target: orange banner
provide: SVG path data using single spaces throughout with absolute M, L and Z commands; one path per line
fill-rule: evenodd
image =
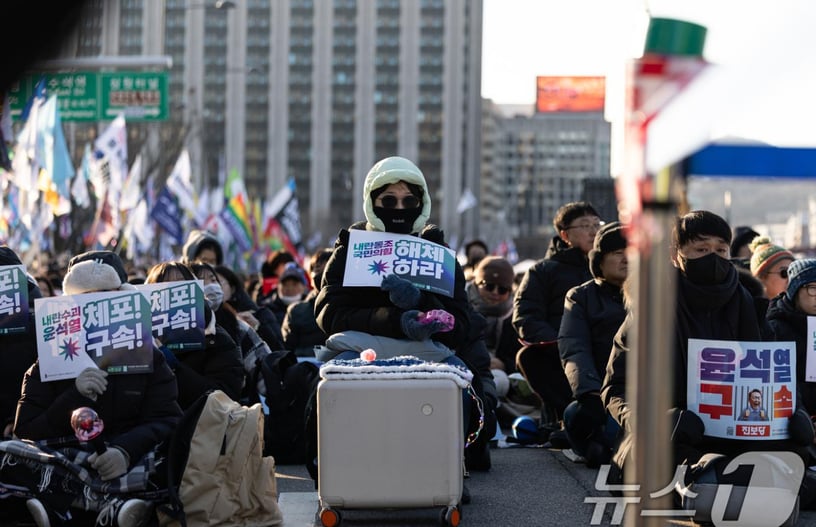
M 536 80 L 537 84 L 536 111 L 540 113 L 547 112 L 570 112 L 603 111 L 605 99 L 605 77 L 556 77 L 538 76 Z

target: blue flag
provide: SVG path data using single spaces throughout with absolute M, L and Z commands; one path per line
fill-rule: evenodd
M 26 122 L 32 107 L 35 103 L 40 104 L 44 103 L 46 99 L 47 93 L 46 80 L 44 76 L 41 76 L 35 85 L 33 94 L 28 100 L 20 115 L 20 122 Z
M 158 196 L 150 215 L 153 220 L 173 238 L 176 244 L 180 244 L 184 242 L 181 220 L 182 214 L 176 197 L 165 187 Z

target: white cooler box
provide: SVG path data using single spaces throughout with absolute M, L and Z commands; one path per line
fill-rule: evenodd
M 463 458 L 462 385 L 454 377 L 430 374 L 409 379 L 402 375 L 380 374 L 369 366 L 369 372 L 357 375 L 331 375 L 329 362 L 321 371 L 322 378 L 317 389 L 318 423 L 318 494 L 321 508 L 320 519 L 325 527 L 337 526 L 340 521 L 339 508 L 411 508 L 442 507 L 442 521 L 449 525 L 458 525 L 461 517 L 460 504 L 463 484 Z

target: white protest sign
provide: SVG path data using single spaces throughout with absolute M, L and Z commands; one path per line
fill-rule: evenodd
M 35 314 L 37 338 L 37 347 L 42 382 L 74 378 L 85 368 L 96 366 L 110 373 L 142 373 L 152 371 L 152 356 L 153 350 L 150 305 L 141 292 L 135 290 L 69 295 L 35 299 Z
M 756 342 L 689 339 L 688 346 L 687 403 L 688 409 L 698 414 L 705 424 L 705 435 L 722 438 L 767 440 L 788 438 L 788 420 L 795 410 L 796 378 L 796 348 L 794 342 Z
M 452 297 L 455 283 L 456 254 L 451 249 L 415 236 L 351 229 L 350 233 L 343 286 L 360 286 L 379 287 L 384 277 L 393 274 L 410 281 L 420 289 Z

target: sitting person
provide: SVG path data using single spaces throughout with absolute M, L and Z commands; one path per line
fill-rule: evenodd
M 255 330 L 271 350 L 285 349 L 281 332 L 281 322 L 267 306 L 258 306 L 251 298 L 245 289 L 243 282 L 233 270 L 223 265 L 217 265 L 215 269 L 224 294 L 224 307 L 230 307 L 238 318 L 245 322 Z
M 26 372 L 19 400 L 13 434 L 18 438 L 36 441 L 59 440 L 74 436 L 71 421 L 72 412 L 79 407 L 91 407 L 105 423 L 101 436 L 105 448 L 86 457 L 83 466 L 92 471 L 92 476 L 111 483 L 141 464 L 143 459 L 169 438 L 182 412 L 177 402 L 177 382 L 161 351 L 154 348 L 152 354 L 152 371 L 147 373 L 110 375 L 97 367 L 87 367 L 74 379 L 42 382 L 39 360 Z M 152 505 L 145 500 L 120 498 L 111 490 L 101 492 L 107 485 L 92 488 L 65 471 L 55 471 L 53 466 L 35 463 L 8 463 L 0 470 L 4 483 L 13 483 L 16 478 L 21 486 L 27 486 L 32 496 L 27 505 L 38 527 L 68 524 L 72 515 L 84 511 L 100 512 L 96 523 L 106 526 L 112 517 L 119 527 L 143 525 L 148 521 Z M 134 288 L 128 282 L 122 259 L 110 251 L 92 251 L 75 256 L 70 260 L 63 283 L 63 290 L 67 295 Z
M 690 212 L 678 218 L 672 233 L 671 260 L 676 269 L 677 292 L 673 344 L 667 351 L 672 354 L 674 379 L 673 408 L 666 408 L 672 419 L 673 466 L 694 466 L 708 453 L 735 456 L 755 449 L 791 451 L 806 459 L 808 446 L 813 442 L 814 433 L 809 414 L 798 404 L 788 422 L 789 439 L 755 441 L 735 438 L 723 438 L 707 435 L 703 420 L 688 408 L 689 339 L 756 342 L 762 340 L 760 326 L 766 322 L 758 320 L 752 296 L 739 282 L 736 268 L 729 260 L 729 244 L 731 240 L 731 230 L 726 221 L 712 212 L 699 210 Z M 631 432 L 631 408 L 626 396 L 626 364 L 630 336 L 637 322 L 630 310 L 614 339 L 601 394 L 607 409 L 627 434 Z M 619 470 L 636 447 L 628 434 L 615 457 L 615 467 Z
M 234 400 L 239 400 L 244 381 L 244 372 L 239 348 L 226 331 L 217 324 L 212 307 L 221 302 L 216 302 L 210 292 L 213 282 L 218 286 L 214 271 L 212 281 L 205 281 L 204 288 L 206 303 L 205 308 L 205 348 L 201 350 L 171 350 L 159 344 L 168 364 L 175 373 L 178 383 L 179 394 L 178 399 L 182 409 L 186 409 L 202 395 L 208 391 L 218 388 Z M 180 262 L 168 261 L 157 264 L 150 269 L 146 280 L 147 284 L 197 279 L 190 267 Z
M 351 330 L 416 343 L 417 350 L 428 340 L 444 345 L 437 348 L 439 361 L 455 361 L 454 349 L 467 338 L 469 322 L 464 276 L 461 267 L 456 261 L 454 297 L 420 290 L 409 281 L 392 274 L 384 277 L 382 287 L 348 287 L 343 284 L 346 270 L 346 259 L 349 248 L 349 230 L 343 229 L 339 235 L 332 255 L 325 267 L 322 286 L 315 302 L 315 311 L 318 324 L 327 336 Z M 367 221 L 356 223 L 349 228 L 401 234 L 410 234 L 444 245 L 443 235 L 437 226 L 425 225 L 431 210 L 431 200 L 424 177 L 419 169 L 407 159 L 391 156 L 375 164 L 366 177 L 364 188 L 364 210 Z M 440 308 L 453 316 L 455 323 L 450 331 L 440 331 L 445 327 L 439 322 L 424 324 L 418 320 L 420 314 Z
M 574 399 L 564 412 L 564 427 L 572 449 L 579 456 L 583 457 L 589 467 L 597 467 L 608 462 L 619 430 L 614 420 L 607 418 L 607 413 L 600 396 L 600 391 L 614 336 L 625 317 L 622 288 L 628 272 L 628 261 L 625 253 L 626 245 L 622 225 L 618 222 L 611 222 L 603 226 L 596 234 L 593 246 L 588 255 L 590 269 L 594 279 L 569 290 L 565 298 L 564 312 L 559 331 L 558 346 L 564 370 L 573 392 Z
M 314 347 L 325 345 L 326 335 L 316 323 L 314 308 L 315 302 L 320 286 L 325 266 L 333 251 L 327 247 L 314 252 L 310 259 L 309 271 L 312 282 L 315 286 L 303 300 L 289 305 L 283 320 L 281 327 L 285 348 L 295 351 L 298 357 L 315 358 Z

